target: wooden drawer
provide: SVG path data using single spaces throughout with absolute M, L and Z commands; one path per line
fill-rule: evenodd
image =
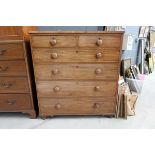
M 17 61 L 0 61 L 0 76 L 25 76 L 27 75 L 26 71 L 26 67 L 25 62 L 24 60 L 19 60 Z
M 34 62 L 39 63 L 56 63 L 73 62 L 80 62 L 82 63 L 87 62 L 91 63 L 96 62 L 94 63 L 111 62 L 118 62 L 120 58 L 120 50 L 115 48 L 107 49 L 93 49 L 88 50 L 84 49 L 85 50 L 81 49 L 78 50 L 74 49 L 67 49 L 63 48 L 59 49 L 39 48 L 34 48 L 33 50 L 33 54 Z
M 90 79 L 99 80 L 110 79 L 115 80 L 119 77 L 117 76 L 118 72 L 118 68 L 116 64 L 114 63 L 110 64 L 110 63 L 108 64 L 66 64 L 48 65 L 37 65 L 35 66 L 35 70 L 36 78 L 40 80 L 44 80 L 63 79 Z
M 20 59 L 24 59 L 24 53 L 23 42 L 17 43 L 3 43 L 5 42 L 1 43 L 0 41 L 0 60 L 13 60 Z
M 114 81 L 38 81 L 37 84 L 37 88 L 38 96 L 41 97 L 68 97 L 66 96 L 73 97 L 90 96 L 105 96 L 103 97 L 110 96 L 114 96 L 116 92 L 116 82 Z
M 79 36 L 79 47 L 108 47 L 112 48 L 113 47 L 120 48 L 121 42 L 121 36 L 116 34 L 114 35 L 115 34 L 111 35 L 106 35 L 106 34 L 104 35 L 83 35 Z
M 75 47 L 77 43 L 76 42 L 76 38 L 73 36 L 58 36 L 52 35 L 54 36 L 50 35 L 52 36 L 32 36 L 31 41 L 32 48 L 33 47 Z
M 0 93 L 27 93 L 29 92 L 29 88 L 27 78 L 21 77 L 15 77 L 17 78 L 13 77 L 9 77 L 11 78 L 5 77 L 0 77 Z
M 31 99 L 29 94 L 0 94 L 0 111 L 12 111 L 16 110 L 14 111 L 21 110 L 27 110 L 32 109 Z
M 87 98 L 58 98 L 54 99 L 50 98 L 41 98 L 39 99 L 40 115 L 48 115 L 46 116 L 55 115 L 102 115 L 115 114 L 115 101 L 114 97 L 108 98 L 99 97 L 97 98 L 91 98 L 85 97 Z

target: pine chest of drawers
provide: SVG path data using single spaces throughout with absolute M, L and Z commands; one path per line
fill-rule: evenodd
M 35 79 L 39 106 L 39 111 L 41 118 L 46 118 L 47 116 L 64 115 L 111 115 L 115 116 L 116 105 L 117 87 L 119 73 L 120 63 L 120 53 L 121 49 L 123 32 L 54 32 L 43 32 L 35 31 L 30 33 L 30 39 L 32 52 L 32 56 L 35 75 Z
M 24 40 L 1 40 L 0 43 L 0 112 L 20 112 L 27 113 L 29 114 L 31 118 L 35 118 L 36 114 L 34 108 L 32 92 L 31 85 L 31 80 L 30 76 L 27 51 L 26 52 L 25 44 Z

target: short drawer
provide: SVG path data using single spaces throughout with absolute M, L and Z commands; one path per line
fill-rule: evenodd
M 35 68 L 35 74 L 37 79 L 41 80 L 45 80 L 62 79 L 82 79 L 107 80 L 105 79 L 110 80 L 108 79 L 116 80 L 118 77 L 118 64 L 112 63 L 108 63 L 106 64 L 66 64 L 48 65 L 36 65 Z
M 77 43 L 76 42 L 76 38 L 73 36 L 60 36 L 51 35 L 47 36 L 32 36 L 31 41 L 32 48 L 33 47 L 51 47 L 49 48 L 54 47 L 75 47 Z
M 13 60 L 20 59 L 24 59 L 24 53 L 23 42 L 17 43 L 6 43 L 2 42 L 4 43 L 0 43 L 0 60 Z
M 28 94 L 0 94 L 0 111 L 14 111 L 23 110 L 27 110 L 32 109 L 32 105 L 30 95 Z
M 0 93 L 28 93 L 29 91 L 29 86 L 27 78 L 21 77 L 15 77 L 17 78 L 13 77 L 0 77 Z
M 120 48 L 121 42 L 121 36 L 116 34 L 110 35 L 105 34 L 103 35 L 83 35 L 79 36 L 79 41 L 78 43 L 79 47 L 111 47 Z
M 69 49 L 61 48 L 57 49 L 43 48 L 34 48 L 32 52 L 33 52 L 33 54 L 34 62 L 39 63 L 55 63 L 72 62 L 79 62 L 83 63 L 87 62 L 91 63 L 96 62 L 94 63 L 111 62 L 118 62 L 120 58 L 120 50 L 116 48 L 104 49 L 84 49 Z
M 39 97 L 67 97 L 67 96 L 71 97 L 92 96 L 114 96 L 116 92 L 116 82 L 114 81 L 38 81 L 37 84 L 37 92 Z
M 115 100 L 113 97 L 109 98 L 97 97 L 99 98 L 90 98 L 86 97 L 88 98 L 65 98 L 61 99 L 59 98 L 55 99 L 49 98 L 40 98 L 39 101 L 40 115 L 44 115 L 46 114 L 47 116 L 54 115 L 106 115 L 111 114 L 109 115 L 115 114 Z
M 25 76 L 27 75 L 26 71 L 26 67 L 25 62 L 24 60 L 19 60 L 17 61 L 0 61 L 0 76 Z

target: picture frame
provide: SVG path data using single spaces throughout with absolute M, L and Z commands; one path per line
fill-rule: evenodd
M 130 68 L 131 64 L 131 58 L 127 58 L 129 59 L 125 59 L 121 61 L 121 74 L 125 79 L 126 71 Z

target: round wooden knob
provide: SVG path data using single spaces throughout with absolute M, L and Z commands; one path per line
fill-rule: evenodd
M 58 58 L 58 54 L 56 53 L 52 53 L 51 56 L 52 59 L 57 59 Z
M 102 73 L 102 69 L 98 68 L 95 70 L 96 75 L 97 74 L 101 74 Z
M 100 90 L 100 86 L 95 86 L 95 90 L 98 91 Z
M 6 50 L 4 49 L 0 49 L 0 55 L 3 55 Z
M 50 40 L 50 44 L 54 46 L 54 44 L 55 46 L 57 42 L 55 38 L 53 38 Z
M 5 67 L 1 66 L 0 67 L 0 71 L 7 71 L 8 70 L 8 66 Z
M 96 43 L 98 46 L 102 45 L 103 41 L 102 42 L 102 38 L 98 38 L 96 42 Z
M 54 87 L 54 91 L 57 92 L 61 91 L 60 90 L 60 88 L 61 87 L 58 86 Z
M 61 106 L 58 102 L 55 106 L 55 109 L 59 110 L 61 107 Z
M 53 69 L 52 72 L 53 75 L 55 75 L 59 73 L 59 70 L 57 69 Z
M 101 58 L 102 57 L 102 53 L 101 52 L 97 52 L 99 53 L 96 53 L 96 58 Z
M 100 107 L 100 104 L 98 103 L 94 103 L 94 108 L 96 109 Z

